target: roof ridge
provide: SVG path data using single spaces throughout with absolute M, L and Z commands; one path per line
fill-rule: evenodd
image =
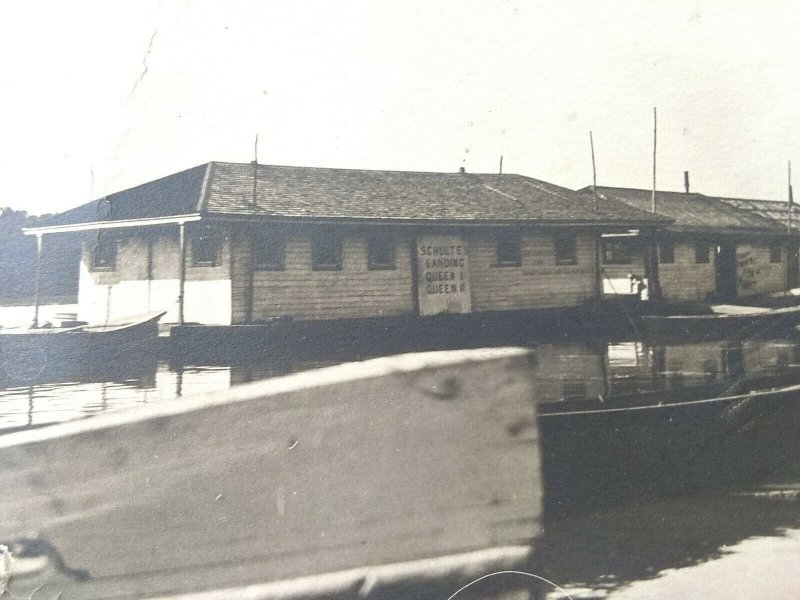
M 75 207 L 76 208 L 88 204 L 104 200 L 112 196 L 136 190 L 162 180 L 184 174 L 200 167 L 206 166 L 210 163 L 200 163 L 176 172 L 170 173 L 131 187 L 119 189 L 115 191 L 105 194 L 97 198 L 92 199 L 82 204 Z
M 538 190 L 561 199 L 574 202 L 575 198 L 567 196 L 555 191 L 547 189 L 546 187 L 542 186 L 540 181 L 532 178 L 524 177 L 524 183 Z M 582 199 L 581 195 L 566 188 L 563 189 L 566 189 L 576 196 Z
M 458 171 L 433 171 L 413 170 L 391 169 L 375 169 L 321 166 L 311 166 L 276 164 L 267 164 L 259 163 L 258 168 L 279 168 L 309 170 L 318 170 L 367 173 L 393 173 L 415 175 L 450 175 L 455 176 L 472 175 L 476 176 L 527 177 L 516 173 L 504 173 L 500 174 L 496 173 L 468 172 L 462 173 Z M 219 165 L 236 166 L 242 166 L 247 167 L 253 164 L 249 163 L 226 161 L 212 161 Z
M 656 190 L 656 194 L 670 194 L 682 196 L 691 196 L 708 198 L 716 200 L 731 201 L 764 202 L 782 204 L 786 204 L 786 200 L 777 200 L 766 198 L 746 198 L 712 194 L 708 194 L 703 192 L 689 192 L 674 190 Z M 627 191 L 651 193 L 653 189 L 640 188 L 634 187 L 598 185 L 598 189 Z M 578 191 L 590 190 L 592 186 L 590 185 L 582 188 Z
M 199 194 L 197 205 L 197 212 L 202 213 L 206 210 L 210 193 L 210 188 L 209 184 L 214 166 L 214 161 L 209 161 L 206 166 L 206 170 Z
M 481 183 L 484 188 L 516 202 L 521 206 L 525 206 L 525 203 L 523 201 L 512 195 L 497 189 L 487 184 Z

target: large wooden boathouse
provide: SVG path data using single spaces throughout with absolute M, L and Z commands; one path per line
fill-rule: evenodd
M 785 204 L 771 201 L 747 201 L 689 193 L 657 191 L 655 198 L 656 213 L 673 221 L 658 231 L 658 273 L 662 296 L 665 300 L 682 301 L 732 301 L 739 297 L 773 294 L 797 287 L 799 271 L 797 245 L 786 224 L 789 214 Z M 638 238 L 608 236 L 603 240 L 601 268 L 607 280 L 623 277 L 625 273 L 644 270 L 647 255 Z M 596 189 L 602 198 L 618 200 L 640 210 L 652 210 L 652 190 L 600 186 Z M 582 192 L 591 196 L 592 188 L 584 188 Z
M 50 234 L 85 232 L 79 289 L 79 319 L 97 321 L 153 310 L 166 310 L 165 322 L 227 325 L 253 323 L 285 315 L 298 320 L 349 319 L 579 307 L 603 294 L 596 254 L 601 234 L 635 234 L 650 239 L 668 220 L 608 198 L 594 199 L 568 189 L 520 175 L 375 171 L 210 162 L 88 203 L 56 216 L 26 233 L 37 236 L 40 248 Z

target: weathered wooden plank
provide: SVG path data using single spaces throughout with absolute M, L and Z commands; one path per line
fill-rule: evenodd
M 27 537 L 47 549 L 45 564 L 35 575 L 15 578 L 12 590 L 21 596 L 47 581 L 64 590 L 63 600 L 159 595 L 229 587 L 531 542 L 538 532 L 541 501 L 538 441 L 530 366 L 525 350 L 496 349 L 401 356 L 327 368 L 235 388 L 226 393 L 173 402 L 0 437 L 0 476 L 6 492 L 0 497 L 0 539 L 22 548 Z

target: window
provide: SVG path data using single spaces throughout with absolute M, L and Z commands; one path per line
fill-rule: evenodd
M 90 259 L 91 270 L 102 271 L 112 271 L 115 269 L 117 245 L 117 241 L 105 233 L 100 232 L 97 237 L 91 250 L 91 261 Z
M 210 229 L 204 228 L 195 232 L 191 240 L 191 257 L 193 266 L 217 266 L 219 263 L 219 253 L 220 247 L 218 235 Z
M 577 265 L 577 242 L 575 234 L 561 234 L 554 237 L 555 265 Z
M 602 239 L 603 261 L 606 264 L 633 264 L 634 246 L 630 239 L 618 238 L 616 239 Z
M 769 249 L 770 253 L 770 263 L 782 263 L 782 245 L 778 242 L 772 242 Z
M 255 239 L 254 258 L 254 265 L 256 270 L 267 271 L 278 271 L 284 269 L 285 261 L 285 239 L 281 233 L 270 231 L 265 231 L 260 233 Z
M 395 246 L 394 239 L 387 235 L 379 236 L 375 235 L 368 238 L 367 243 L 368 265 L 368 270 L 390 270 L 395 269 Z
M 501 267 L 516 267 L 521 266 L 521 253 L 519 236 L 515 233 L 503 232 L 495 233 L 496 251 L 496 266 Z
M 710 250 L 710 246 L 708 242 L 695 242 L 695 263 L 699 264 L 706 263 L 710 262 L 709 254 Z
M 312 245 L 312 266 L 313 270 L 340 270 L 342 266 L 342 247 L 341 238 L 333 233 L 329 232 L 323 232 L 316 235 L 313 240 Z
M 675 249 L 674 242 L 670 240 L 663 240 L 659 242 L 659 262 L 662 264 L 672 264 L 676 261 L 674 257 Z

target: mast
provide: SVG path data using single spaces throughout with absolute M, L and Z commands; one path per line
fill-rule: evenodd
M 595 266 L 595 285 L 596 289 L 595 294 L 598 299 L 601 299 L 603 294 L 603 281 L 600 261 L 601 243 L 599 231 L 595 236 L 595 250 L 594 254 Z M 592 131 L 589 132 L 593 177 L 593 210 L 596 215 L 598 212 L 598 197 L 597 188 L 596 165 Z
M 791 177 L 791 161 L 788 161 L 788 230 L 791 235 L 792 229 L 792 222 L 794 205 L 792 184 Z
M 590 140 L 591 156 L 592 160 L 593 180 L 593 210 L 596 215 L 598 212 L 598 204 L 597 185 L 596 168 L 594 148 L 593 141 L 592 131 L 590 130 L 589 134 Z
M 654 107 L 653 112 L 654 118 L 653 141 L 653 182 L 652 187 L 651 208 L 651 212 L 655 214 L 657 206 L 656 205 L 656 161 L 657 153 L 656 155 L 657 145 L 657 120 L 656 107 Z

